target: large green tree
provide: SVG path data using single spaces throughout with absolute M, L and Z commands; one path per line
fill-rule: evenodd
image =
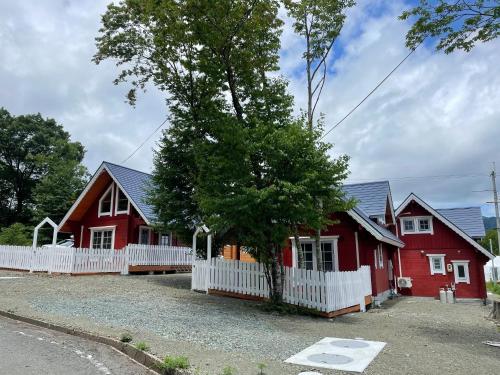
M 458 49 L 468 52 L 479 42 L 487 42 L 498 37 L 500 30 L 500 0 L 420 0 L 419 5 L 409 10 L 403 12 L 400 18 L 404 20 L 411 18 L 417 18 L 406 36 L 406 46 L 414 50 L 426 37 L 436 37 L 439 41 L 436 46 L 436 50 L 443 50 L 446 54 Z
M 485 249 L 490 250 L 490 242 L 491 240 L 492 249 L 494 254 L 496 255 L 500 255 L 499 249 L 498 246 L 498 237 L 497 230 L 495 229 L 489 229 L 486 233 L 486 235 L 481 242 L 481 244 Z
M 63 212 L 69 208 L 70 202 L 82 187 L 86 177 L 86 169 L 80 164 L 84 155 L 84 147 L 78 142 L 71 142 L 69 134 L 54 119 L 44 119 L 40 114 L 30 115 L 12 116 L 7 110 L 0 108 L 0 226 L 8 226 L 15 222 L 27 224 L 32 223 L 43 215 L 50 216 L 57 221 Z
M 135 100 L 135 90 L 151 82 L 166 93 L 170 111 L 170 127 L 165 132 L 155 159 L 155 166 L 151 196 L 159 219 L 163 225 L 190 235 L 197 224 L 206 223 L 220 236 L 242 243 L 251 248 L 255 256 L 265 263 L 273 297 L 279 300 L 281 295 L 279 262 L 284 245 L 291 232 L 291 224 L 302 218 L 301 224 L 307 227 L 326 223 L 327 219 L 314 203 L 321 199 L 326 205 L 340 209 L 345 207 L 339 185 L 347 172 L 347 159 L 332 160 L 327 156 L 328 146 L 317 142 L 319 133 L 308 131 L 304 121 L 292 118 L 293 99 L 287 92 L 287 83 L 274 75 L 278 65 L 282 21 L 277 16 L 280 4 L 276 1 L 240 0 L 135 1 L 129 0 L 108 7 L 97 42 L 98 51 L 94 59 L 97 63 L 108 58 L 117 59 L 119 65 L 125 65 L 116 83 L 127 80 L 133 85 L 128 99 Z

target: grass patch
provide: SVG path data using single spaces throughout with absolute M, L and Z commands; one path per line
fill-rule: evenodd
M 189 361 L 187 357 L 183 356 L 166 356 L 163 361 L 159 367 L 163 374 L 169 375 L 171 374 L 175 374 L 177 369 L 185 369 L 189 368 Z
M 283 303 L 279 303 L 265 302 L 256 306 L 264 312 L 271 313 L 276 313 L 280 315 L 296 315 L 315 316 L 319 316 L 319 312 L 317 310 L 311 309 L 305 307 Z
M 136 344 L 135 346 L 138 350 L 145 351 L 149 350 L 150 347 L 149 346 L 146 342 L 142 341 L 141 341 L 137 343 Z
M 120 338 L 120 341 L 126 343 L 128 343 L 132 341 L 132 337 L 131 334 L 127 333 L 123 333 Z
M 235 375 L 236 373 L 236 369 L 233 368 L 229 366 L 225 367 L 224 368 L 222 371 L 221 375 Z
M 487 290 L 495 294 L 500 295 L 500 284 L 496 283 L 496 284 L 492 282 L 494 281 L 490 281 L 486 283 L 487 289 Z

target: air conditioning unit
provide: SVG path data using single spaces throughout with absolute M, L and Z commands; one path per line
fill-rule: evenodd
M 399 277 L 397 281 L 399 289 L 400 288 L 411 288 L 412 286 L 412 281 L 410 277 Z

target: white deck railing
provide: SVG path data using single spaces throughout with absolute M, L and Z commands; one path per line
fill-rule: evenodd
M 174 266 L 183 265 L 191 265 L 192 261 L 191 253 L 192 249 L 188 247 L 169 246 L 157 245 L 149 245 L 129 244 L 125 249 L 127 256 L 129 265 L 170 265 Z
M 361 311 L 365 309 L 365 296 L 372 295 L 370 271 L 370 266 L 362 266 L 356 271 L 334 272 L 324 272 L 285 267 L 285 273 L 283 289 L 283 298 L 285 302 L 318 310 L 324 312 L 331 312 L 360 304 Z M 258 263 L 250 263 L 233 260 L 225 260 L 214 258 L 209 262 L 202 260 L 196 261 L 193 268 L 192 289 L 205 291 L 211 289 L 266 298 L 269 298 L 269 288 L 265 277 L 263 265 Z M 209 277 L 205 275 L 209 271 Z

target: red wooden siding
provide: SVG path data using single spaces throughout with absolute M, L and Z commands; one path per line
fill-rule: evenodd
M 464 260 L 469 261 L 469 270 L 470 284 L 462 283 L 456 284 L 456 298 L 486 298 L 486 293 L 483 267 L 488 259 L 471 245 L 439 220 L 432 217 L 433 234 L 410 234 L 400 235 L 406 246 L 400 250 L 402 271 L 402 276 L 412 278 L 412 288 L 400 288 L 401 293 L 407 295 L 434 297 L 438 297 L 440 288 L 448 286 L 455 282 L 454 273 L 449 271 L 444 275 L 431 275 L 429 260 L 428 254 L 445 254 L 445 267 L 453 261 Z M 407 216 L 430 216 L 432 215 L 415 202 L 411 202 L 398 217 L 398 225 L 400 225 L 399 218 Z M 396 263 L 394 269 L 399 269 Z

